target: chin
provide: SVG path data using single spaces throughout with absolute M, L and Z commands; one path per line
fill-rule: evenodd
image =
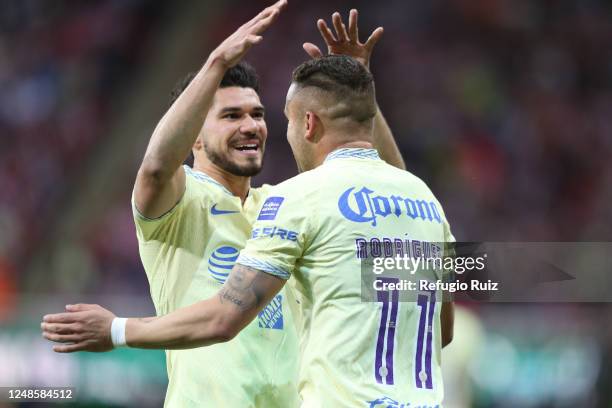
M 246 163 L 239 163 L 234 162 L 229 164 L 225 170 L 237 176 L 250 177 L 254 176 L 260 173 L 262 168 L 262 164 L 260 160 L 256 161 L 250 161 Z

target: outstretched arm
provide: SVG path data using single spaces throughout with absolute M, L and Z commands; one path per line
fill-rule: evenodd
M 178 349 L 193 348 L 230 340 L 242 330 L 284 286 L 285 280 L 246 266 L 236 264 L 226 282 L 216 296 L 180 309 L 162 317 L 138 319 L 130 317 L 125 326 L 125 339 L 128 346 L 149 349 Z M 45 316 L 41 325 L 44 338 L 59 343 L 72 343 L 53 346 L 54 351 L 64 353 L 79 351 L 107 351 L 112 350 L 111 327 L 115 314 L 97 305 L 75 305 L 72 312 Z
M 164 214 L 177 203 L 184 191 L 185 185 L 185 175 L 181 165 L 191 150 L 202 127 L 213 100 L 216 91 L 226 71 L 240 61 L 251 47 L 262 40 L 261 34 L 273 23 L 286 4 L 286 0 L 280 0 L 273 5 L 265 9 L 255 17 L 243 25 L 217 47 L 210 55 L 208 59 L 192 81 L 162 118 L 156 127 L 151 138 L 137 176 L 134 189 L 134 197 L 136 206 L 143 215 L 150 218 L 156 218 Z
M 335 35 L 322 18 L 317 21 L 317 26 L 328 48 L 328 54 L 339 54 L 351 56 L 359 61 L 369 69 L 371 55 L 374 47 L 383 34 L 383 28 L 379 27 L 371 34 L 365 43 L 360 43 L 358 29 L 358 10 L 352 9 L 349 15 L 349 24 L 348 31 L 339 13 L 335 12 L 332 16 L 332 20 L 335 31 Z M 405 164 L 392 133 L 380 109 L 377 106 L 377 113 L 374 120 L 374 138 L 373 142 L 383 160 L 394 166 L 402 169 L 406 168 Z M 311 43 L 304 43 L 302 48 L 313 58 L 318 58 L 323 55 L 319 48 Z

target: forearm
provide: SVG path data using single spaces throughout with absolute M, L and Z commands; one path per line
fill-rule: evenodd
M 206 63 L 179 97 L 162 118 L 155 129 L 150 140 L 143 162 L 143 167 L 148 168 L 161 176 L 171 177 L 189 154 L 203 125 L 207 114 L 212 104 L 215 93 L 226 71 L 225 65 L 218 60 L 211 56 Z
M 236 264 L 233 268 L 228 279 L 217 295 L 189 306 L 177 310 L 167 315 L 148 321 L 137 319 L 128 319 L 125 334 L 125 339 L 128 346 L 139 348 L 182 349 L 198 347 L 231 340 L 235 336 L 242 330 L 283 287 L 285 281 L 277 277 L 244 265 Z
M 149 349 L 184 349 L 205 346 L 229 340 L 232 336 L 226 335 L 223 326 L 223 318 L 221 313 L 214 313 L 214 307 L 209 299 L 178 310 L 166 315 L 154 318 L 129 318 L 126 327 L 126 342 L 129 347 Z
M 379 107 L 377 107 L 377 112 L 374 121 L 373 142 L 382 159 L 391 165 L 405 170 L 406 168 L 405 164 L 394 137 Z

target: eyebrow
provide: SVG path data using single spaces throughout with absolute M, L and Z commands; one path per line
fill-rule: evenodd
M 240 107 L 235 107 L 229 106 L 231 107 L 225 107 L 220 110 L 220 114 L 229 113 L 242 112 L 244 109 Z M 264 107 L 260 105 L 253 108 L 253 111 L 262 113 L 266 112 Z

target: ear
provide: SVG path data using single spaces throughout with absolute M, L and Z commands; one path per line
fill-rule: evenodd
M 306 128 L 305 139 L 312 143 L 317 143 L 320 137 L 321 126 L 321 122 L 319 118 L 315 113 L 311 111 L 306 111 Z
M 193 150 L 199 151 L 203 149 L 203 144 L 202 140 L 200 136 L 198 136 L 193 146 Z

